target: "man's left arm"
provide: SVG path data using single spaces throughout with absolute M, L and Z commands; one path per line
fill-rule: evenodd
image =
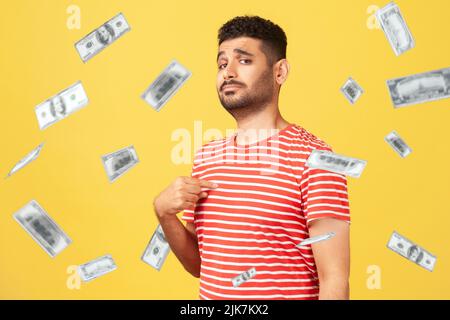
M 335 236 L 330 239 L 312 244 L 311 245 L 318 273 L 320 286 L 319 297 L 320 300 L 335 299 L 343 300 L 349 299 L 349 283 L 350 261 L 349 231 L 350 227 L 348 222 L 332 218 L 323 218 L 310 221 L 309 226 L 309 235 L 312 237 L 325 234 L 329 232 L 334 232 Z

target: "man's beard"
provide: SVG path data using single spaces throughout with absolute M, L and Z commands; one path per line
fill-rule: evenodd
M 218 92 L 219 98 L 222 105 L 231 115 L 240 115 L 242 116 L 252 114 L 261 110 L 264 109 L 268 102 L 272 101 L 274 88 L 272 77 L 272 70 L 268 69 L 259 77 L 253 90 L 248 90 L 246 86 L 242 84 L 239 90 L 227 95 L 222 92 Z M 241 84 L 230 79 L 229 84 Z M 247 90 L 244 94 L 237 91 L 244 91 Z

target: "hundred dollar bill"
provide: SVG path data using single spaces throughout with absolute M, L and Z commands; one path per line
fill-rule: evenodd
M 23 158 L 11 169 L 7 176 L 8 177 L 10 176 L 24 167 L 28 164 L 36 159 L 39 155 L 44 144 L 45 143 L 42 143 Z
M 174 59 L 164 70 L 157 78 L 148 88 L 143 94 L 142 97 L 147 103 L 157 111 L 159 111 L 167 102 L 181 87 L 191 76 L 191 72 Z
M 40 129 L 42 130 L 75 112 L 88 104 L 89 100 L 83 87 L 80 81 L 79 81 L 42 103 L 36 106 L 35 111 Z
M 120 13 L 114 17 L 98 28 L 90 33 L 85 37 L 74 45 L 84 63 L 86 62 L 94 56 L 100 52 L 127 32 L 131 30 L 130 26 L 122 13 Z
M 394 231 L 387 245 L 388 248 L 429 271 L 433 271 L 436 261 L 437 257 L 433 255 L 419 246 L 415 244 L 398 233 Z
M 331 232 L 324 234 L 309 238 L 302 241 L 298 246 L 304 246 L 308 245 L 322 241 L 330 239 L 335 236 L 335 232 Z
M 385 141 L 403 158 L 410 154 L 412 151 L 411 149 L 398 134 L 396 131 L 392 131 L 392 132 L 388 134 L 385 138 Z
M 72 241 L 66 234 L 54 221 L 36 201 L 32 200 L 26 205 L 14 213 L 13 217 L 31 236 L 51 257 L 54 257 L 69 245 Z
M 252 268 L 248 270 L 235 277 L 231 280 L 234 287 L 238 287 L 239 286 L 243 283 L 254 277 L 256 274 L 256 269 L 254 268 Z
M 147 246 L 141 258 L 143 262 L 148 264 L 159 271 L 164 263 L 170 251 L 170 247 L 167 241 L 166 241 L 164 233 L 160 224 L 158 226 L 152 236 L 150 241 Z
M 356 178 L 359 178 L 367 163 L 366 161 L 358 159 L 348 157 L 341 155 L 336 154 L 328 151 L 320 150 L 313 150 L 308 159 L 306 163 L 307 167 L 326 170 Z
M 139 162 L 136 151 L 133 146 L 129 146 L 115 152 L 102 156 L 102 160 L 107 174 L 110 182 L 112 182 L 122 175 Z
M 402 15 L 398 6 L 393 2 L 392 2 L 387 5 L 376 12 L 376 16 L 388 40 L 396 55 L 398 56 L 407 51 L 415 47 L 415 42 L 413 37 Z
M 355 80 L 350 77 L 342 87 L 341 86 L 341 91 L 351 104 L 354 104 L 360 97 L 364 92 L 364 91 L 358 84 Z
M 450 97 L 450 68 L 447 68 L 428 72 L 415 75 L 388 80 L 387 83 L 391 98 L 395 108 L 442 99 Z
M 89 262 L 79 266 L 77 270 L 78 274 L 79 274 L 81 279 L 85 282 L 87 282 L 99 277 L 114 270 L 118 268 L 117 267 L 111 255 L 105 255 Z

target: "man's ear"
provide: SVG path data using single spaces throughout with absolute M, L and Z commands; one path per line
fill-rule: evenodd
M 287 79 L 289 73 L 290 67 L 289 63 L 288 63 L 287 59 L 280 59 L 275 65 L 275 79 L 277 83 L 281 86 Z

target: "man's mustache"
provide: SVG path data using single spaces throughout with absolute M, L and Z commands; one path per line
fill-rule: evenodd
M 239 82 L 235 80 L 230 80 L 228 81 L 224 81 L 220 87 L 220 91 L 222 91 L 224 86 L 227 85 L 239 85 L 245 87 L 245 84 L 241 82 Z

